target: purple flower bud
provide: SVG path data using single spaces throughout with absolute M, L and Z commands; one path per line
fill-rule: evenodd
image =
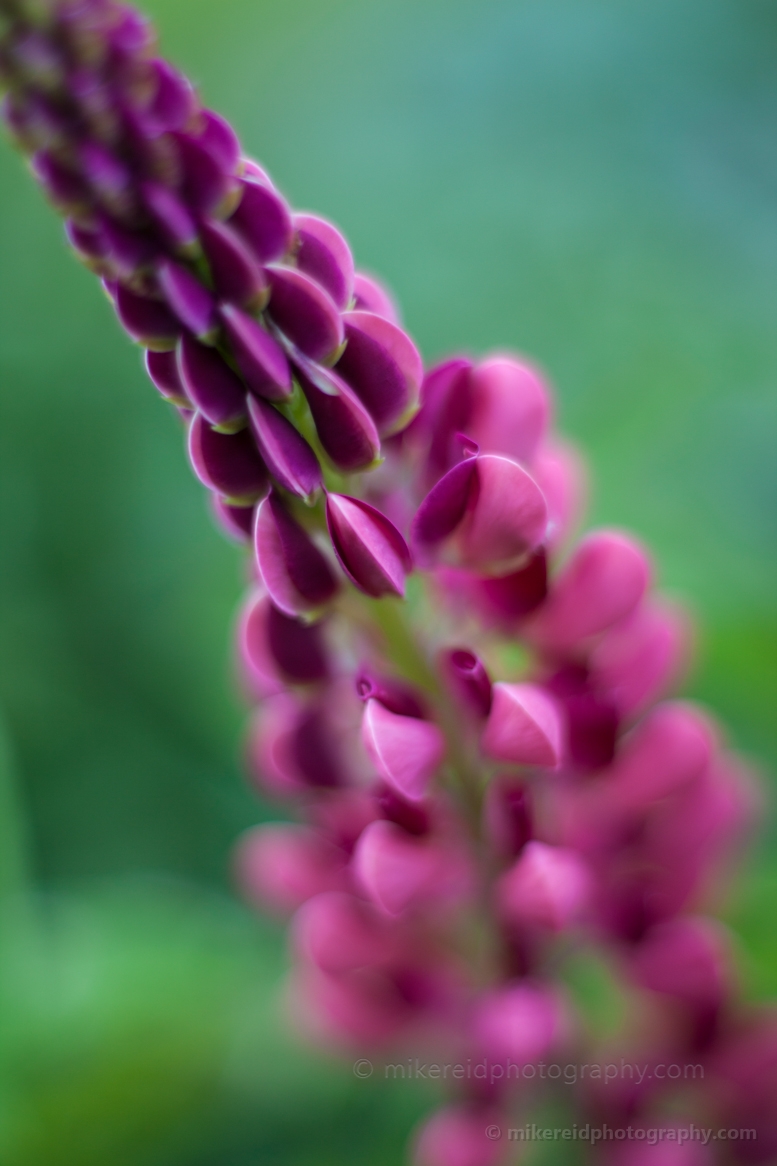
M 445 652 L 442 659 L 443 668 L 454 691 L 463 704 L 481 717 L 486 717 L 490 711 L 492 700 L 492 687 L 490 678 L 481 660 L 468 649 L 452 649 Z
M 550 931 L 560 931 L 581 920 L 592 893 L 592 880 L 586 865 L 574 851 L 536 841 L 529 841 L 514 864 L 499 880 L 496 890 L 497 900 L 502 917 L 511 925 L 535 927 Z
M 99 228 L 87 227 L 69 218 L 65 223 L 65 232 L 68 242 L 76 251 L 80 259 L 94 272 L 100 274 L 107 274 L 110 270 L 107 245 Z
M 291 376 L 287 359 L 277 341 L 254 319 L 232 305 L 223 305 L 220 310 L 227 334 L 238 366 L 252 392 L 270 400 L 283 400 L 292 393 Z
M 381 777 L 402 796 L 413 802 L 418 802 L 425 796 L 431 779 L 441 763 L 446 748 L 441 731 L 433 722 L 393 713 L 375 698 L 366 702 L 362 722 L 362 740 Z
M 242 506 L 233 505 L 214 494 L 211 498 L 214 515 L 219 526 L 228 537 L 239 543 L 246 543 L 250 541 L 253 533 L 254 515 L 254 505 Z
M 87 184 L 100 204 L 119 217 L 124 217 L 134 209 L 135 203 L 130 174 L 125 164 L 113 155 L 109 150 L 97 143 L 87 141 L 81 145 L 78 154 L 81 172 Z
M 348 472 L 366 468 L 379 456 L 380 440 L 374 422 L 353 391 L 335 372 L 312 362 L 303 362 L 298 358 L 296 365 L 298 379 L 309 406 L 322 447 L 338 469 Z
M 337 589 L 337 583 L 326 559 L 307 533 L 288 512 L 277 493 L 273 492 L 261 504 L 257 514 L 255 530 L 255 548 L 258 567 L 265 585 L 275 605 L 287 614 L 292 616 L 316 610 L 333 597 Z
M 193 217 L 184 203 L 176 193 L 163 184 L 154 182 L 146 182 L 141 185 L 141 193 L 144 205 L 153 222 L 166 244 L 178 252 L 190 251 L 195 245 L 197 240 L 197 230 Z
M 553 551 L 564 542 L 580 521 L 584 510 L 587 492 L 587 476 L 585 464 L 579 452 L 570 444 L 556 439 L 543 444 L 532 463 L 531 471 L 546 499 L 549 519 L 545 545 Z
M 524 566 L 506 575 L 480 579 L 479 585 L 484 606 L 499 622 L 510 623 L 523 618 L 538 608 L 548 594 L 548 578 L 547 555 L 543 546 L 533 553 Z
M 340 890 L 344 884 L 344 855 L 326 839 L 308 827 L 286 824 L 273 824 L 256 827 L 245 834 L 238 845 L 235 862 L 238 884 L 250 902 L 284 913 L 291 913 L 309 898 L 328 891 Z
M 361 272 L 356 272 L 353 281 L 353 292 L 356 310 L 366 311 L 382 317 L 397 326 L 401 326 L 401 322 L 398 309 L 391 295 L 381 282 L 374 277 Z
M 48 150 L 41 150 L 33 155 L 31 162 L 33 172 L 43 187 L 47 197 L 64 213 L 76 215 L 90 208 L 90 199 L 80 175 L 60 161 Z
M 169 306 L 184 326 L 201 339 L 208 339 L 213 337 L 217 325 L 214 300 L 211 294 L 189 269 L 169 259 L 161 263 L 158 270 L 158 282 Z
M 196 98 L 190 83 L 165 60 L 158 58 L 149 63 L 154 75 L 156 87 L 148 115 L 156 125 L 158 132 L 180 130 L 185 126 L 196 110 Z
M 337 364 L 337 371 L 354 390 L 373 418 L 382 437 L 403 429 L 416 410 L 423 373 L 421 358 L 412 342 L 403 330 L 383 317 L 364 311 L 351 311 L 343 315 L 347 345 Z
M 417 691 L 407 683 L 393 677 L 379 676 L 365 669 L 360 671 L 356 678 L 355 689 L 359 698 L 363 703 L 374 698 L 395 714 L 423 719 L 427 717 L 427 710 Z
M 289 616 L 275 607 L 267 596 L 252 596 L 241 622 L 239 640 L 241 654 L 249 672 L 267 673 L 269 664 L 277 679 L 284 683 L 308 684 L 326 679 L 329 672 L 327 657 L 322 637 L 321 624 L 310 624 Z
M 155 386 L 164 397 L 172 403 L 185 408 L 191 408 L 191 403 L 187 395 L 178 373 L 176 354 L 175 350 L 156 352 L 152 350 L 146 350 L 144 357 L 145 366 L 148 374 Z
M 486 755 L 497 760 L 554 769 L 560 763 L 562 738 L 560 718 L 555 703 L 542 689 L 530 684 L 510 684 L 499 682 L 493 686 L 492 708 L 481 739 L 481 747 Z
M 308 443 L 289 421 L 270 404 L 256 397 L 250 397 L 248 404 L 250 425 L 261 454 L 271 474 L 282 487 L 303 498 L 308 498 L 322 485 L 321 470 L 315 454 Z
M 381 911 L 390 916 L 399 916 L 411 906 L 417 906 L 430 899 L 441 897 L 448 889 L 445 884 L 447 874 L 444 853 L 431 837 L 420 838 L 412 836 L 390 821 L 378 820 L 366 827 L 357 844 L 353 859 L 353 870 L 358 883 L 369 898 Z
M 187 133 L 177 132 L 173 134 L 183 175 L 182 187 L 183 197 L 187 205 L 197 214 L 208 216 L 215 215 L 224 203 L 230 190 L 231 179 L 204 142 L 192 137 Z
M 209 263 L 217 295 L 221 299 L 252 311 L 261 310 L 267 302 L 269 290 L 264 271 L 252 252 L 235 231 L 223 223 L 213 221 L 201 223 L 200 238 Z
M 486 1055 L 495 1059 L 508 1058 L 522 1064 L 537 1062 L 545 1056 L 561 1036 L 564 1028 L 563 1011 L 557 995 L 551 987 L 524 980 L 501 987 L 485 995 L 478 1004 L 473 1021 L 473 1032 L 478 1043 Z
M 622 716 L 634 716 L 664 692 L 680 673 L 687 657 L 690 634 L 688 620 L 682 611 L 666 604 L 642 603 L 628 620 L 612 627 L 595 647 L 590 658 L 592 672 L 599 687 L 608 693 Z
M 546 687 L 563 707 L 566 717 L 566 739 L 568 758 L 576 767 L 589 771 L 604 768 L 612 762 L 615 754 L 616 739 L 620 720 L 617 710 L 613 703 L 592 686 L 589 671 L 584 665 L 572 663 L 564 666 L 546 681 Z
M 234 173 L 238 165 L 240 154 L 239 141 L 233 129 L 222 117 L 210 110 L 204 109 L 199 113 L 203 126 L 198 136 L 197 141 L 208 150 L 224 173 L 229 174 Z
M 460 460 L 461 454 L 459 433 L 466 433 L 472 407 L 472 361 L 464 357 L 455 357 L 427 371 L 421 390 L 422 406 L 413 423 L 411 432 L 415 440 L 420 443 L 427 463 L 425 477 L 430 487 Z
M 485 453 L 499 453 L 518 461 L 529 463 L 537 450 L 550 421 L 550 401 L 548 392 L 535 370 L 509 356 L 493 356 L 476 365 L 472 372 L 471 413 L 467 423 L 466 431 Z
M 158 252 L 158 246 L 149 235 L 124 227 L 108 216 L 100 215 L 100 233 L 106 257 L 111 268 L 120 277 L 129 278 L 141 268 L 148 266 Z
M 317 895 L 302 906 L 293 920 L 293 944 L 298 954 L 324 971 L 336 974 L 381 965 L 396 957 L 398 947 L 395 934 L 368 904 L 349 894 L 330 892 Z
M 360 500 L 342 495 L 328 494 L 326 506 L 327 525 L 338 560 L 349 578 L 357 588 L 374 597 L 390 594 L 404 596 L 405 577 L 412 567 L 411 557 L 405 541 L 393 525 L 379 510 Z
M 162 301 L 139 295 L 124 285 L 118 284 L 115 289 L 115 307 L 122 325 L 134 340 L 149 348 L 164 350 L 173 348 L 181 331 L 180 325 L 168 308 Z
M 211 425 L 223 432 L 233 432 L 243 427 L 246 416 L 246 389 L 239 377 L 231 370 L 218 351 L 214 348 L 201 344 L 190 335 L 184 334 L 179 342 L 177 360 L 179 376 L 186 395 Z
M 245 429 L 235 434 L 227 434 L 216 432 L 199 412 L 190 423 L 188 444 L 189 454 L 195 472 L 204 485 L 236 504 L 249 504 L 258 498 L 266 491 L 268 484 L 267 471 L 257 451 L 249 431 Z
M 430 815 L 424 804 L 411 802 L 399 795 L 395 789 L 387 785 L 382 785 L 375 794 L 375 799 L 380 811 L 380 816 L 395 824 L 409 834 L 419 837 L 426 835 L 431 827 Z
M 298 240 L 296 259 L 297 267 L 310 276 L 329 293 L 338 308 L 346 309 L 353 294 L 354 266 L 350 249 L 344 237 L 331 223 L 319 217 L 307 214 L 298 214 L 293 217 L 293 224 Z
M 256 181 L 249 177 L 241 181 L 242 196 L 241 201 L 229 221 L 230 226 L 234 226 L 248 243 L 262 264 L 277 261 L 286 255 L 292 244 L 293 230 L 290 212 L 280 195 L 266 182 Z
M 642 986 L 655 992 L 673 997 L 688 1005 L 717 1006 L 722 1002 L 730 983 L 728 938 L 722 926 L 714 920 L 701 917 L 689 917 L 668 921 L 653 928 L 636 948 L 632 962 L 632 974 Z
M 334 357 L 343 342 L 343 325 L 340 313 L 328 292 L 302 271 L 289 267 L 275 265 L 268 268 L 271 290 L 269 312 L 280 331 L 306 356 L 313 360 L 324 362 Z

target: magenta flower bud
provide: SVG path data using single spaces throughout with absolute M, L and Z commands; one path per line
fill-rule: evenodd
M 566 717 L 566 740 L 568 760 L 580 768 L 588 770 L 600 769 L 609 765 L 614 758 L 619 722 L 618 711 L 614 704 L 592 686 L 588 669 L 581 664 L 569 664 L 558 670 L 546 683 L 546 687 L 563 706 Z
M 64 213 L 77 215 L 90 208 L 90 198 L 82 179 L 76 172 L 61 162 L 49 150 L 40 150 L 34 154 L 31 160 L 32 171 L 43 187 L 47 196 L 54 205 Z
M 408 684 L 393 677 L 379 676 L 364 668 L 357 676 L 354 689 L 360 701 L 364 703 L 371 699 L 377 700 L 386 708 L 398 715 L 425 719 L 428 715 L 428 711 L 417 690 Z
M 311 277 L 293 267 L 274 265 L 267 269 L 271 287 L 269 312 L 278 328 L 297 349 L 312 360 L 326 363 L 334 358 L 343 342 L 343 325 L 340 313 L 330 295 Z
M 340 890 L 345 884 L 345 855 L 324 838 L 306 827 L 284 824 L 274 824 L 252 828 L 238 843 L 235 856 L 237 883 L 250 903 L 285 914 L 291 913 L 307 900 L 324 892 Z
M 399 795 L 391 786 L 381 785 L 375 793 L 375 800 L 379 809 L 381 817 L 393 823 L 403 829 L 406 833 L 419 837 L 428 834 L 431 827 L 431 821 L 428 809 L 421 803 L 411 802 Z
M 217 296 L 222 300 L 253 311 L 262 309 L 266 304 L 269 294 L 269 286 L 262 267 L 252 252 L 236 232 L 227 225 L 216 221 L 201 223 L 200 237 L 210 268 Z
M 177 352 L 177 364 L 180 381 L 188 398 L 212 426 L 223 432 L 233 432 L 245 425 L 247 405 L 245 385 L 226 363 L 221 355 L 215 348 L 201 344 L 186 332 L 180 340 Z
M 547 523 L 547 512 L 542 494 L 530 475 L 515 462 L 498 455 L 480 455 L 476 453 L 457 464 L 437 482 L 420 506 L 413 523 L 413 541 L 426 556 L 443 551 L 462 565 L 495 574 L 503 574 L 526 556 L 542 539 Z
M 322 484 L 321 470 L 315 453 L 303 437 L 285 417 L 269 403 L 256 397 L 250 397 L 248 404 L 250 426 L 261 454 L 271 474 L 284 489 L 308 500 Z
M 356 272 L 353 281 L 353 292 L 356 310 L 369 312 L 382 317 L 397 326 L 401 326 L 400 315 L 396 304 L 392 296 L 382 283 L 373 276 L 369 276 L 362 272 Z
M 134 210 L 134 197 L 128 168 L 106 148 L 95 142 L 87 141 L 81 145 L 78 151 L 78 160 L 83 177 L 97 200 L 106 210 L 120 218 L 124 218 Z
M 149 236 L 143 233 L 125 228 L 106 215 L 100 215 L 100 234 L 106 260 L 114 272 L 121 277 L 129 278 L 142 268 L 148 266 L 158 251 L 157 246 Z
M 498 453 L 521 462 L 531 462 L 547 429 L 550 419 L 550 402 L 549 395 L 539 375 L 535 370 L 511 357 L 496 355 L 476 365 L 471 374 L 471 410 L 465 430 L 485 453 Z
M 329 222 L 317 216 L 306 214 L 298 214 L 292 219 L 298 242 L 295 258 L 298 268 L 310 276 L 327 291 L 338 308 L 342 310 L 348 307 L 353 293 L 354 273 L 353 259 L 347 242 L 340 232 Z
M 573 647 L 602 632 L 631 614 L 641 600 L 649 583 L 650 567 L 646 554 L 632 538 L 614 531 L 596 531 L 583 539 L 552 588 L 549 598 L 532 623 L 531 635 L 536 641 L 554 650 Z
M 320 624 L 308 624 L 287 615 L 275 607 L 267 596 L 260 593 L 251 595 L 241 615 L 238 631 L 238 647 L 243 668 L 253 690 L 260 696 L 276 692 L 286 684 L 305 684 L 318 682 L 326 678 L 329 672 L 327 657 L 322 637 Z
M 625 623 L 620 623 L 607 632 L 591 654 L 590 661 L 592 673 L 599 687 L 607 692 L 622 716 L 635 716 L 667 690 L 680 674 L 687 657 L 689 634 L 688 620 L 682 611 L 666 604 L 642 603 Z
M 501 1134 L 504 1121 L 500 1115 L 478 1108 L 469 1109 L 462 1106 L 450 1106 L 437 1110 L 424 1124 L 417 1136 L 413 1160 L 414 1166 L 496 1166 L 512 1150 L 497 1138 L 489 1137 L 488 1131 L 499 1130 Z
M 261 397 L 271 400 L 283 400 L 292 393 L 291 376 L 287 359 L 277 341 L 263 328 L 259 322 L 232 305 L 222 305 L 220 311 L 237 364 L 251 391 Z
M 432 900 L 440 901 L 453 897 L 464 889 L 456 862 L 433 838 L 412 836 L 391 821 L 377 820 L 366 827 L 357 844 L 352 861 L 354 875 L 363 892 L 385 915 L 398 917 L 412 907 L 418 907 Z
M 201 339 L 212 338 L 216 328 L 215 304 L 210 293 L 188 269 L 171 260 L 164 260 L 158 270 L 158 278 L 160 287 L 169 306 L 184 326 Z
M 255 549 L 258 568 L 268 592 L 275 605 L 288 615 L 294 616 L 317 610 L 333 597 L 337 590 L 337 582 L 325 557 L 302 526 L 292 517 L 277 494 L 273 491 L 258 507 L 255 529 Z
M 353 389 L 372 417 L 382 438 L 398 431 L 408 423 L 416 409 L 423 373 L 422 362 L 417 350 L 405 332 L 394 323 L 373 313 L 358 310 L 344 313 L 346 348 L 336 365 L 337 371 Z
M 200 119 L 203 124 L 198 136 L 198 142 L 206 148 L 224 172 L 228 174 L 234 172 L 238 164 L 240 153 L 239 141 L 233 129 L 222 117 L 210 110 L 205 109 L 200 112 Z
M 303 363 L 297 359 L 296 370 L 300 385 L 310 408 L 321 445 L 335 466 L 342 471 L 351 472 L 368 467 L 380 454 L 380 440 L 373 420 L 354 392 L 335 372 L 312 362 Z
M 379 510 L 360 500 L 341 495 L 328 494 L 326 504 L 327 526 L 338 561 L 353 584 L 360 590 L 371 596 L 391 595 L 404 596 L 405 576 L 412 568 L 410 553 L 403 538 L 393 525 Z
M 661 799 L 693 783 L 706 769 L 710 763 L 715 745 L 715 738 L 709 722 L 700 712 L 691 706 L 679 703 L 667 703 L 656 708 L 624 739 L 611 774 L 611 786 L 608 798 L 611 807 L 640 809 L 649 807 Z
M 177 319 L 162 301 L 139 295 L 122 284 L 118 284 L 115 289 L 115 307 L 121 323 L 133 339 L 146 347 L 161 350 L 174 348 L 181 329 Z
M 413 802 L 418 802 L 425 796 L 431 780 L 442 761 L 445 751 L 445 743 L 441 731 L 434 723 L 414 717 L 399 715 L 386 708 L 379 700 L 370 699 L 366 702 L 362 722 L 362 740 L 381 777 L 402 796 Z
M 497 623 L 510 625 L 526 617 L 543 603 L 548 593 L 547 553 L 543 546 L 534 551 L 525 564 L 517 570 L 504 575 L 479 579 L 480 604 Z
M 252 537 L 254 521 L 254 505 L 242 506 L 234 505 L 214 494 L 211 498 L 212 510 L 217 523 L 223 532 L 228 537 L 234 541 L 243 544 L 249 542 Z
M 490 678 L 481 660 L 467 649 L 452 649 L 445 652 L 442 659 L 442 665 L 450 684 L 460 701 L 481 717 L 486 717 L 490 711 L 492 700 L 492 687 Z
M 632 975 L 640 985 L 652 991 L 675 998 L 688 1005 L 715 1007 L 722 1002 L 730 985 L 728 938 L 721 924 L 709 918 L 697 917 L 685 917 L 667 921 L 652 928 L 635 950 L 631 962 Z
M 197 240 L 197 229 L 193 217 L 185 204 L 176 193 L 161 183 L 147 182 L 142 184 L 141 191 L 144 206 L 165 243 L 176 251 L 190 251 L 195 247 Z
M 559 1040 L 565 1027 L 562 1005 L 554 990 L 546 985 L 525 980 L 512 983 L 487 993 L 476 1006 L 472 1024 L 473 1035 L 485 1054 L 495 1060 L 502 1058 L 513 1060 L 522 1065 L 540 1061 Z
M 216 432 L 201 414 L 196 413 L 189 427 L 188 448 L 191 463 L 199 479 L 210 489 L 239 505 L 248 505 L 261 496 L 268 488 L 267 470 L 259 455 L 249 432 L 245 429 L 232 435 Z
M 79 258 L 97 273 L 106 273 L 107 246 L 101 230 L 84 226 L 69 218 L 65 223 L 65 231 L 66 237 L 71 246 L 78 252 Z
M 543 493 L 548 507 L 548 528 L 546 536 L 546 544 L 551 551 L 560 546 L 574 530 L 583 515 L 587 494 L 587 478 L 585 465 L 578 451 L 568 443 L 556 439 L 544 443 L 532 461 L 532 474 Z
M 515 863 L 500 879 L 496 888 L 496 898 L 501 915 L 509 923 L 518 927 L 527 926 L 558 932 L 581 920 L 591 897 L 592 881 L 587 867 L 574 851 L 530 840 Z
M 501 775 L 491 780 L 487 787 L 484 808 L 484 821 L 486 836 L 500 855 L 513 858 L 520 854 L 533 836 L 534 831 L 532 814 L 528 790 L 525 784 L 511 775 Z
M 147 373 L 158 391 L 170 402 L 183 408 L 191 408 L 192 404 L 187 395 L 178 373 L 176 351 L 172 350 L 158 352 L 151 350 L 145 350 L 144 361 Z
M 231 186 L 231 179 L 204 141 L 193 137 L 187 133 L 176 132 L 172 135 L 176 145 L 183 176 L 182 188 L 184 201 L 197 215 L 214 216 L 225 202 Z
M 532 684 L 509 684 L 500 682 L 493 685 L 492 706 L 481 740 L 481 748 L 486 755 L 496 760 L 555 769 L 560 764 L 562 748 L 562 729 L 557 705 L 543 690 Z
M 300 909 L 293 920 L 292 933 L 294 947 L 301 956 L 325 972 L 338 974 L 364 968 L 373 968 L 385 963 L 398 953 L 397 935 L 368 905 L 348 893 L 328 892 L 312 897 Z
M 340 710 L 334 707 L 331 693 L 318 693 L 314 699 L 302 699 L 289 693 L 282 692 L 265 701 L 252 726 L 248 745 L 249 763 L 260 786 L 275 795 L 287 797 L 291 794 L 316 790 L 334 790 L 344 785 L 348 777 L 338 739 L 340 727 L 337 720 Z
M 242 195 L 239 205 L 229 220 L 229 225 L 235 227 L 250 246 L 261 263 L 277 261 L 284 257 L 291 247 L 293 236 L 291 215 L 284 201 L 268 182 L 254 180 L 250 176 L 240 183 Z
M 160 132 L 178 130 L 182 129 L 196 112 L 197 102 L 193 89 L 188 80 L 179 73 L 165 60 L 157 58 L 149 63 L 154 75 L 156 89 L 149 113 L 150 118 L 156 123 L 156 127 Z

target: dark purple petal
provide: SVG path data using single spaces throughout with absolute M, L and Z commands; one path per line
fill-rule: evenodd
M 327 523 L 332 543 L 341 566 L 356 587 L 368 594 L 376 597 L 386 594 L 404 596 L 405 577 L 412 567 L 412 560 L 407 545 L 398 530 L 379 510 L 360 500 L 342 495 L 328 494 L 326 507 Z
M 254 319 L 232 305 L 223 305 L 220 311 L 236 361 L 251 391 L 269 400 L 283 400 L 292 393 L 291 374 L 286 356 L 277 341 Z
M 79 174 L 64 165 L 47 150 L 41 150 L 33 155 L 31 162 L 33 172 L 52 202 L 67 213 L 80 211 L 89 207 L 89 195 Z
M 156 123 L 159 132 L 183 129 L 195 111 L 197 103 L 193 89 L 188 80 L 179 73 L 165 60 L 158 58 L 148 63 L 156 79 L 156 91 L 147 115 Z
M 197 213 L 205 215 L 213 215 L 225 200 L 230 188 L 230 179 L 206 145 L 187 134 L 177 132 L 174 137 L 177 144 L 183 176 L 182 186 L 184 199 L 189 207 Z
M 193 217 L 180 197 L 168 187 L 158 183 L 148 182 L 141 185 L 141 194 L 145 208 L 165 242 L 175 250 L 189 249 L 196 243 L 197 232 Z
M 266 491 L 268 483 L 267 472 L 248 429 L 229 435 L 215 431 L 199 412 L 192 420 L 189 430 L 189 455 L 196 474 L 205 485 L 233 503 L 251 504 Z
M 203 128 L 198 137 L 197 141 L 209 151 L 223 171 L 229 174 L 234 173 L 240 157 L 240 150 L 238 138 L 231 126 L 222 117 L 210 110 L 201 110 L 200 117 L 203 122 Z
M 480 587 L 489 605 L 497 616 L 507 620 L 517 619 L 525 616 L 536 609 L 546 598 L 548 591 L 547 555 L 544 548 L 540 548 L 534 553 L 525 566 L 506 575 L 480 580 Z
M 178 347 L 178 372 L 185 393 L 210 424 L 224 431 L 236 430 L 244 425 L 246 414 L 246 390 L 244 384 L 226 363 L 221 355 L 215 348 L 201 344 L 188 334 L 183 334 Z
M 79 149 L 79 161 L 82 173 L 87 183 L 99 201 L 109 210 L 119 215 L 126 215 L 134 205 L 131 177 L 126 165 L 106 148 L 95 142 L 86 141 Z
M 380 809 L 382 817 L 394 823 L 410 834 L 419 837 L 428 834 L 431 827 L 431 822 L 429 813 L 422 803 L 412 802 L 402 797 L 397 791 L 387 784 L 381 784 L 375 795 L 376 801 Z
M 201 223 L 200 237 L 210 268 L 217 296 L 223 300 L 251 310 L 261 309 L 266 302 L 269 292 L 267 280 L 261 265 L 237 233 L 225 224 L 215 221 Z
M 333 737 L 332 730 L 322 709 L 313 704 L 302 713 L 293 734 L 292 743 L 292 752 L 298 769 L 310 786 L 325 788 L 333 788 L 342 784 L 342 771 L 337 759 L 336 743 Z
M 316 455 L 305 439 L 285 417 L 269 403 L 256 397 L 249 397 L 248 409 L 251 428 L 261 454 L 271 474 L 282 487 L 301 497 L 308 497 L 322 484 L 321 471 Z
M 290 681 L 298 683 L 311 683 L 325 679 L 330 672 L 321 632 L 321 623 L 311 624 L 289 616 L 270 603 L 267 612 L 266 636 L 269 649 L 280 670 Z
M 213 509 L 216 520 L 224 532 L 230 537 L 240 543 L 246 543 L 250 541 L 253 533 L 254 515 L 254 505 L 242 506 L 232 505 L 214 493 L 211 496 Z
M 98 228 L 91 228 L 83 226 L 73 220 L 65 220 L 65 234 L 72 247 L 79 252 L 83 259 L 95 264 L 98 269 L 107 255 L 107 248 L 101 232 Z
M 386 319 L 371 312 L 354 311 L 343 314 L 347 345 L 337 365 L 337 371 L 352 387 L 375 421 L 381 436 L 387 436 L 401 428 L 409 420 L 417 401 L 423 374 L 422 362 L 417 350 L 404 331 Z
M 618 713 L 613 703 L 591 692 L 568 696 L 563 702 L 567 717 L 567 744 L 570 757 L 577 766 L 586 770 L 596 770 L 610 765 L 614 758 L 619 722 Z
M 357 694 L 363 702 L 373 699 L 377 700 L 386 708 L 398 715 L 426 719 L 430 713 L 420 699 L 416 690 L 404 682 L 395 678 L 377 675 L 365 669 L 358 674 L 355 684 Z
M 149 376 L 155 386 L 164 397 L 172 403 L 184 408 L 191 407 L 191 401 L 187 398 L 185 390 L 178 373 L 176 352 L 173 350 L 158 352 L 147 350 L 144 359 L 146 369 Z
M 381 316 L 397 326 L 401 326 L 398 309 L 390 293 L 375 277 L 369 276 L 362 272 L 356 272 L 354 276 L 353 291 L 356 309 L 369 312 Z
M 311 411 L 321 445 L 337 468 L 349 472 L 365 468 L 375 461 L 380 452 L 380 440 L 374 422 L 353 391 L 334 371 L 313 363 L 298 361 L 296 368 L 298 379 Z
M 165 349 L 173 347 L 181 331 L 180 324 L 163 302 L 139 295 L 122 284 L 116 284 L 115 289 L 115 305 L 120 321 L 129 334 L 137 341 L 151 348 Z
M 184 326 L 197 336 L 203 338 L 212 336 L 216 326 L 215 305 L 211 294 L 188 268 L 168 259 L 161 263 L 158 270 L 158 282 L 169 306 Z
M 434 483 L 459 460 L 459 444 L 457 437 L 460 432 L 466 432 L 472 407 L 472 362 L 466 358 L 454 358 L 429 371 L 424 379 L 421 392 L 422 406 L 413 424 L 423 431 L 426 440 L 427 456 L 426 477 L 430 484 Z
M 485 717 L 490 712 L 492 699 L 492 686 L 490 678 L 481 660 L 468 649 L 452 649 L 444 654 L 443 665 L 454 690 L 464 704 L 468 705 L 479 715 Z
M 330 295 L 311 278 L 296 268 L 277 266 L 267 268 L 272 290 L 268 311 L 276 325 L 295 346 L 310 359 L 324 362 L 334 356 L 343 341 L 343 326 L 340 313 Z
M 310 276 L 329 293 L 336 305 L 341 309 L 346 309 L 351 299 L 353 290 L 354 272 L 353 258 L 346 240 L 334 226 L 324 219 L 308 214 L 294 215 L 293 224 L 299 243 L 296 252 L 296 261 L 298 268 Z
M 476 472 L 477 458 L 470 457 L 456 465 L 438 481 L 421 504 L 413 521 L 412 532 L 413 541 L 421 547 L 433 547 L 453 533 L 463 518 L 472 490 L 476 485 Z
M 121 276 L 130 277 L 142 267 L 148 266 L 158 252 L 158 246 L 147 234 L 124 227 L 108 216 L 100 216 L 100 231 L 107 257 L 114 271 Z
M 255 526 L 255 547 L 257 564 L 261 577 L 274 604 L 290 616 L 313 610 L 329 600 L 337 592 L 337 582 L 325 557 L 302 526 L 291 516 L 277 493 L 273 492 L 259 505 Z
M 263 263 L 275 261 L 282 258 L 288 251 L 292 243 L 293 231 L 290 212 L 280 195 L 266 183 L 248 178 L 241 181 L 242 199 L 228 223 L 237 229 L 253 249 L 258 259 Z

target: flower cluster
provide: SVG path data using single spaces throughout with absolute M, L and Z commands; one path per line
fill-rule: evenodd
M 66 217 L 66 235 L 79 257 L 100 276 L 123 327 L 143 348 L 151 381 L 184 419 L 191 462 L 229 533 L 252 544 L 253 581 L 238 624 L 239 660 L 246 688 L 258 704 L 248 743 L 249 767 L 263 793 L 296 806 L 297 822 L 257 827 L 238 846 L 237 877 L 248 898 L 292 915 L 292 1012 L 306 1032 L 339 1047 L 517 1067 L 520 1086 L 504 1072 L 451 1081 L 456 1097 L 421 1129 L 414 1151 L 419 1166 L 491 1166 L 513 1148 L 487 1133 L 522 1120 L 538 1098 L 520 1067 L 581 1052 L 665 1066 L 693 1058 L 705 1070 L 691 1090 L 653 1071 L 604 1083 L 592 1074 L 574 1092 L 574 1118 L 639 1132 L 596 1152 L 612 1166 L 696 1166 L 715 1161 L 713 1145 L 669 1144 L 677 1122 L 710 1115 L 758 1136 L 725 1146 L 743 1162 L 768 1162 L 776 1152 L 777 1024 L 737 1005 L 727 934 L 701 911 L 754 811 L 753 785 L 703 712 L 665 697 L 684 667 L 688 636 L 683 614 L 653 593 L 647 553 L 626 533 L 599 529 L 574 542 L 586 490 L 581 459 L 552 430 L 552 399 L 540 373 L 511 355 L 452 359 L 426 372 L 386 290 L 355 268 L 346 239 L 325 219 L 292 212 L 263 169 L 242 154 L 232 128 L 201 104 L 188 81 L 155 54 L 150 26 L 133 10 L 110 0 L 0 0 L 0 71 L 6 90 L 3 117 L 51 201 Z M 597 1045 L 564 986 L 565 956 L 582 945 L 609 967 L 631 1009 L 617 1045 Z M 667 1141 L 638 1140 L 664 1123 Z

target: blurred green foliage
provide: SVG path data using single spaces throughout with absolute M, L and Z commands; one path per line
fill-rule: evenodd
M 409 326 L 428 360 L 454 349 L 519 348 L 546 367 L 557 387 L 561 426 L 590 456 L 594 486 L 591 519 L 633 528 L 654 549 L 661 585 L 692 600 L 701 622 L 699 661 L 688 691 L 715 705 L 739 749 L 777 763 L 775 567 L 777 220 L 774 213 L 777 14 L 764 0 L 152 0 L 164 51 L 197 80 L 207 102 L 227 115 L 294 204 L 327 213 L 347 231 L 360 264 L 381 273 L 397 291 Z M 180 429 L 150 388 L 93 280 L 64 250 L 60 226 L 9 149 L 0 152 L 0 507 L 2 624 L 0 699 L 20 780 L 0 786 L 3 885 L 17 888 L 34 872 L 35 896 L 10 899 L 2 917 L 0 1160 L 6 1166 L 131 1166 L 394 1161 L 424 1098 L 367 1084 L 300 1051 L 283 1036 L 276 1000 L 282 957 L 278 931 L 254 921 L 228 898 L 229 849 L 239 830 L 268 813 L 243 786 L 238 745 L 244 712 L 230 678 L 227 637 L 244 572 L 241 556 L 214 533 L 201 491 L 185 466 Z M 774 991 L 777 955 L 763 918 L 775 905 L 775 866 L 764 843 L 730 908 L 752 993 Z

